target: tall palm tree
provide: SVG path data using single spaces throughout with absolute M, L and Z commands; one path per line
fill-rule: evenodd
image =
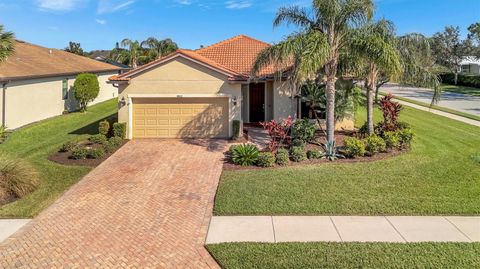
M 4 26 L 0 24 L 0 63 L 6 61 L 8 57 L 12 55 L 14 52 L 14 42 L 15 38 L 13 33 L 4 31 Z
M 283 23 L 296 25 L 300 28 L 300 32 L 292 36 L 293 39 L 302 37 L 304 42 L 293 42 L 304 48 L 320 48 L 319 52 L 306 51 L 300 55 L 308 54 L 314 56 L 302 63 L 300 69 L 314 71 L 318 75 L 322 74 L 322 79 L 326 85 L 327 111 L 326 110 L 327 134 L 327 142 L 333 143 L 334 139 L 335 117 L 334 113 L 335 95 L 335 83 L 338 78 L 337 74 L 339 61 L 341 54 L 346 53 L 350 42 L 350 37 L 352 30 L 362 25 L 371 19 L 374 9 L 373 0 L 313 0 L 313 7 L 311 11 L 298 6 L 284 7 L 280 8 L 274 20 L 274 26 L 277 27 Z M 271 64 L 273 58 L 280 55 L 271 54 L 269 58 L 263 54 L 274 53 L 275 49 L 267 49 L 259 57 L 255 66 L 258 70 L 252 70 L 258 72 L 260 68 Z M 319 44 L 310 47 L 308 43 L 314 41 Z M 321 59 L 321 62 L 310 61 L 315 58 Z M 315 70 L 318 65 L 322 66 L 319 70 Z M 290 61 L 296 58 L 291 56 Z M 262 62 L 262 58 L 267 60 Z
M 150 54 L 152 55 L 152 59 L 157 59 L 169 54 L 173 52 L 178 49 L 178 45 L 171 39 L 169 38 L 161 40 L 159 40 L 153 37 L 151 37 L 146 40 L 142 42 L 141 41 L 141 46 L 144 48 L 148 49 Z
M 137 68 L 140 62 L 146 58 L 144 54 L 144 51 L 140 44 L 137 40 L 123 39 L 120 44 L 124 49 L 125 50 L 120 51 L 119 55 L 118 55 L 116 60 L 122 62 L 128 62 L 129 65 L 133 68 Z
M 400 55 L 396 47 L 395 28 L 392 22 L 383 19 L 374 23 L 368 24 L 364 28 L 357 31 L 350 45 L 352 54 L 360 56 L 356 60 L 361 63 L 360 75 L 365 79 L 365 84 L 367 99 L 367 119 L 368 133 L 373 135 L 374 129 L 373 113 L 374 95 L 379 78 L 383 75 L 395 76 L 401 72 L 401 64 Z M 357 65 L 351 65 L 355 67 Z

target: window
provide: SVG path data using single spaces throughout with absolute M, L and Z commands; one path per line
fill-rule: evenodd
M 68 99 L 68 79 L 63 79 L 62 82 L 62 99 L 64 100 Z

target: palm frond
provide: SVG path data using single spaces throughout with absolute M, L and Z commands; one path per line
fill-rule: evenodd
M 281 7 L 278 11 L 274 19 L 273 25 L 276 27 L 283 23 L 290 24 L 294 24 L 303 28 L 306 29 L 310 28 L 314 26 L 315 22 L 310 18 L 306 9 L 298 6 L 291 6 L 289 7 Z

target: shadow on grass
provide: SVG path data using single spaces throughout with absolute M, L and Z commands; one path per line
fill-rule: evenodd
M 107 120 L 110 124 L 111 127 L 114 122 L 117 122 L 117 113 L 115 113 L 108 116 L 106 117 L 91 123 L 78 129 L 71 132 L 68 134 L 82 135 L 86 134 L 90 135 L 94 135 L 99 133 L 98 131 L 99 123 L 102 121 Z

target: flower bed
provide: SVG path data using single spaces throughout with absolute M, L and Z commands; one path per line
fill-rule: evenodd
M 333 161 L 344 162 L 365 162 L 383 159 L 400 154 L 409 149 L 414 136 L 413 132 L 408 124 L 397 120 L 402 108 L 400 104 L 392 101 L 393 97 L 389 95 L 381 99 L 381 108 L 383 112 L 384 121 L 376 125 L 374 133 L 368 135 L 367 124 L 355 132 L 341 132 L 337 133 L 335 142 L 331 143 L 326 142 L 325 134 L 316 128 L 315 124 L 307 120 L 294 120 L 290 117 L 285 120 L 278 122 L 273 120 L 262 125 L 268 133 L 270 140 L 268 145 L 262 152 L 253 144 L 232 145 L 226 154 L 227 156 L 224 167 L 226 170 L 276 167 L 301 164 L 324 163 Z

